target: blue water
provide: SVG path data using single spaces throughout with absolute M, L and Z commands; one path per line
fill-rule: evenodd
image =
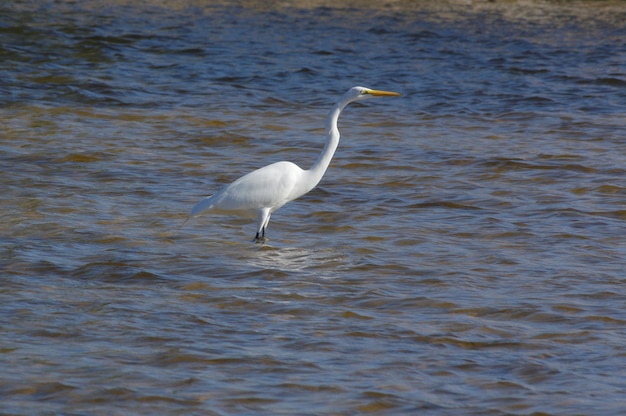
M 0 415 L 246 414 L 621 415 L 626 411 L 624 267 L 626 92 L 626 6 L 621 2 L 333 2 L 274 4 L 199 1 L 155 2 L 37 2 L 28 0 L 0 5 L 0 284 Z M 308 169 L 323 147 L 325 114 L 342 94 L 355 84 L 404 94 L 349 106 L 339 120 L 342 138 L 331 166 L 317 189 L 273 214 L 266 245 L 251 243 L 257 224 L 245 219 L 214 216 L 195 217 L 181 228 L 193 204 L 251 170 L 284 159 Z

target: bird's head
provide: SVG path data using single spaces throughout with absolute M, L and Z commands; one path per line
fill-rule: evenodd
M 389 96 L 398 96 L 402 95 L 396 92 L 376 90 L 364 87 L 357 86 L 352 88 L 347 92 L 346 96 L 350 101 L 354 101 L 366 99 L 374 97 Z

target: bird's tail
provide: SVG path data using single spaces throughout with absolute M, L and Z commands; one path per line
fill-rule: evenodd
M 180 233 L 180 231 L 192 217 L 191 215 L 186 218 L 186 219 L 179 228 L 178 230 Z
M 191 212 L 191 216 L 194 216 L 199 214 L 205 211 L 210 209 L 213 205 L 213 202 L 212 197 L 214 196 L 210 196 L 205 198 L 200 201 L 192 208 Z
M 184 227 L 191 218 L 209 209 L 213 206 L 213 202 L 211 200 L 210 202 L 211 196 L 210 196 L 203 199 L 194 206 L 190 214 L 179 228 L 179 231 Z

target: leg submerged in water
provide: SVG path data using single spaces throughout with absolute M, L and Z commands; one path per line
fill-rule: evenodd
M 258 224 L 259 224 L 257 232 L 255 237 L 253 241 L 257 243 L 263 243 L 267 240 L 265 236 L 265 232 L 270 220 L 271 213 L 269 208 L 265 208 L 259 211 Z
M 253 242 L 258 243 L 264 243 L 267 239 L 265 236 L 265 228 L 264 228 L 259 232 L 257 232 L 255 237 L 253 240 Z

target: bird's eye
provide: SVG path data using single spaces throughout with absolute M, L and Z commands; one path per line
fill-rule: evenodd
M 365 95 L 369 93 L 368 90 L 362 90 L 360 93 L 360 95 Z

